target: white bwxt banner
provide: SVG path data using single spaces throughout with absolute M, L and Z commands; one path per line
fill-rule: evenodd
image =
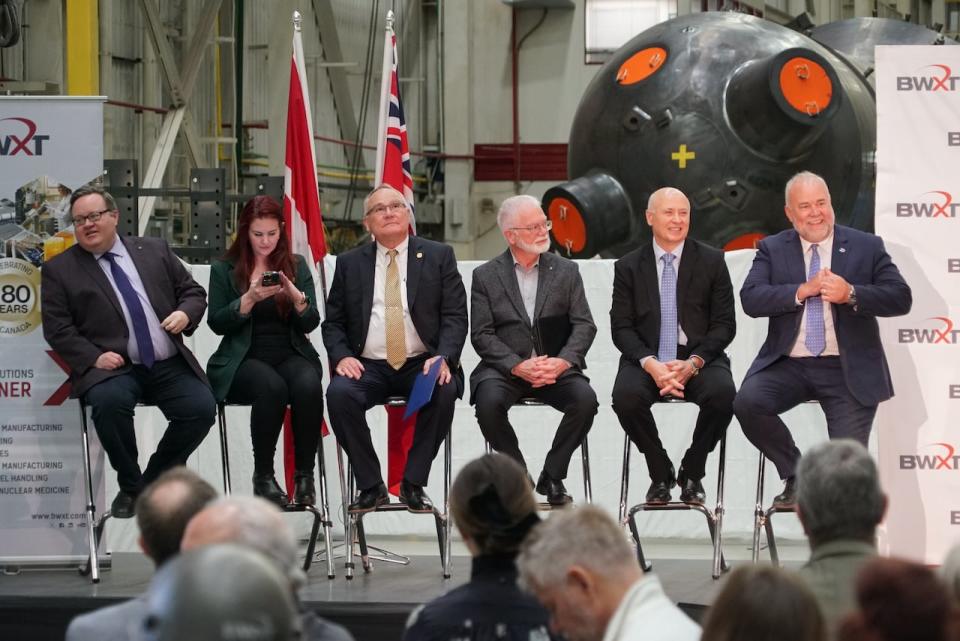
M 70 191 L 102 174 L 103 103 L 101 98 L 32 98 L 4 97 L 0 99 L 0 355 L 0 563 L 8 565 L 37 562 L 60 562 L 82 558 L 86 551 L 86 517 L 78 402 L 68 398 L 67 375 L 63 365 L 43 339 L 40 312 L 40 272 L 43 262 L 70 247 L 74 241 L 68 208 Z M 95 448 L 97 506 L 103 506 L 103 457 Z
M 960 316 L 960 171 L 960 47 L 911 46 L 903 47 L 876 47 L 878 112 L 876 228 L 913 291 L 912 313 L 882 323 L 883 338 L 892 371 L 896 396 L 881 406 L 878 422 L 882 481 L 890 499 L 889 514 L 881 536 L 882 552 L 939 565 L 950 546 L 960 540 L 960 393 L 960 326 L 954 327 Z

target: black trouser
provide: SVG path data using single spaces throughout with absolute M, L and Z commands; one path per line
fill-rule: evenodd
M 722 437 L 733 416 L 733 403 L 736 393 L 727 358 L 721 357 L 709 363 L 694 377 L 687 382 L 684 390 L 685 400 L 700 407 L 691 443 L 680 464 L 687 479 L 697 480 L 704 477 L 707 457 Z M 661 400 L 659 389 L 652 377 L 643 370 L 639 364 L 621 361 L 613 390 L 613 407 L 623 428 L 646 459 L 651 479 L 656 482 L 669 481 L 671 462 L 660 441 L 651 406 Z
M 526 464 L 519 447 L 517 436 L 508 419 L 508 411 L 521 397 L 533 397 L 562 412 L 563 416 L 555 434 L 551 448 L 546 457 L 543 470 L 549 477 L 559 480 L 566 478 L 570 459 L 573 453 L 589 432 L 598 409 L 597 398 L 586 377 L 577 373 L 560 377 L 553 385 L 535 388 L 522 379 L 491 378 L 480 382 L 473 393 L 473 401 L 476 407 L 476 416 L 482 433 L 493 449 L 511 457 L 526 468 Z
M 141 365 L 134 365 L 130 371 L 107 379 L 93 386 L 85 393 L 84 400 L 91 408 L 95 428 L 102 446 L 118 476 L 118 485 L 122 491 L 135 495 L 168 468 L 185 464 L 188 457 L 202 441 L 215 419 L 216 405 L 211 389 L 199 379 L 184 359 L 179 355 L 157 362 L 149 369 Z M 139 403 L 157 406 L 168 420 L 169 424 L 142 474 L 139 464 L 134 422 L 135 406 Z
M 227 401 L 251 405 L 251 436 L 253 448 L 255 474 L 273 474 L 276 445 L 283 423 L 286 407 L 290 406 L 294 448 L 295 468 L 297 472 L 312 473 L 315 465 L 323 418 L 323 396 L 321 372 L 318 366 L 299 354 L 293 353 L 277 359 L 251 358 L 245 359 L 238 368 L 227 396 Z
M 382 481 L 379 459 L 374 448 L 365 414 L 367 410 L 394 395 L 406 396 L 410 393 L 416 376 L 421 373 L 426 355 L 409 359 L 399 370 L 395 370 L 384 360 L 359 359 L 365 368 L 359 381 L 335 374 L 327 390 L 327 399 L 332 426 L 339 442 L 349 457 L 360 490 L 370 489 Z M 404 476 L 407 481 L 421 487 L 427 484 L 432 463 L 452 423 L 455 404 L 459 392 L 455 378 L 446 384 L 437 386 L 429 403 L 418 411 L 413 442 L 409 451 Z

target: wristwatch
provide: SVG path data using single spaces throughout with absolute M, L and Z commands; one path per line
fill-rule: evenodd
M 296 303 L 299 305 L 308 305 L 309 301 L 309 298 L 306 293 L 301 291 L 300 293 L 301 297 L 299 301 Z
M 697 375 L 701 368 L 697 367 L 696 361 L 692 356 L 686 360 L 691 364 L 693 370 L 691 378 Z
M 849 295 L 848 304 L 855 308 L 856 308 L 857 304 L 857 299 L 855 287 L 851 284 L 849 290 Z

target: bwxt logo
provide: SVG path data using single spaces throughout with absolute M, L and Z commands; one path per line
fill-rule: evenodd
M 21 130 L 18 134 L 12 133 L 3 134 L 3 130 L 10 130 L 12 125 L 0 125 L 0 156 L 11 156 L 23 153 L 29 156 L 39 156 L 43 154 L 43 143 L 49 140 L 50 136 L 37 134 L 37 126 L 35 122 L 27 118 L 15 117 L 0 119 L 0 123 L 17 122 L 23 126 L 13 124 L 12 128 Z
M 932 202 L 896 202 L 896 217 L 931 218 L 956 218 L 960 203 L 955 203 L 951 193 L 946 191 L 935 190 L 927 192 L 922 196 L 932 196 Z
M 942 323 L 942 329 L 934 328 L 929 329 L 925 328 L 902 328 L 898 329 L 898 342 L 902 344 L 947 344 L 954 345 L 958 343 L 958 334 L 960 334 L 960 330 L 954 329 L 954 324 L 952 320 L 946 317 L 933 317 L 926 320 L 937 321 L 938 324 Z
M 926 447 L 935 449 L 933 454 L 914 454 L 900 455 L 899 465 L 901 470 L 940 470 L 955 471 L 960 469 L 960 455 L 956 455 L 954 446 L 947 443 L 934 443 Z
M 912 91 L 931 92 L 942 91 L 947 92 L 956 90 L 960 77 L 952 75 L 950 66 L 939 64 L 925 66 L 920 69 L 930 69 L 931 73 L 920 76 L 898 76 L 896 80 L 897 91 Z

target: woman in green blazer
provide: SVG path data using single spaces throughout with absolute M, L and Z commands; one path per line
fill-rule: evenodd
M 307 336 L 320 322 L 313 282 L 306 260 L 290 251 L 280 205 L 269 196 L 258 196 L 247 202 L 239 217 L 237 236 L 224 258 L 212 264 L 209 288 L 208 326 L 224 339 L 207 364 L 207 373 L 217 400 L 251 405 L 251 431 L 254 459 L 253 492 L 284 507 L 289 499 L 275 479 L 273 466 L 276 446 L 287 406 L 291 409 L 295 456 L 295 486 L 293 502 L 310 506 L 316 502 L 314 470 L 323 416 L 322 366 L 319 356 Z

